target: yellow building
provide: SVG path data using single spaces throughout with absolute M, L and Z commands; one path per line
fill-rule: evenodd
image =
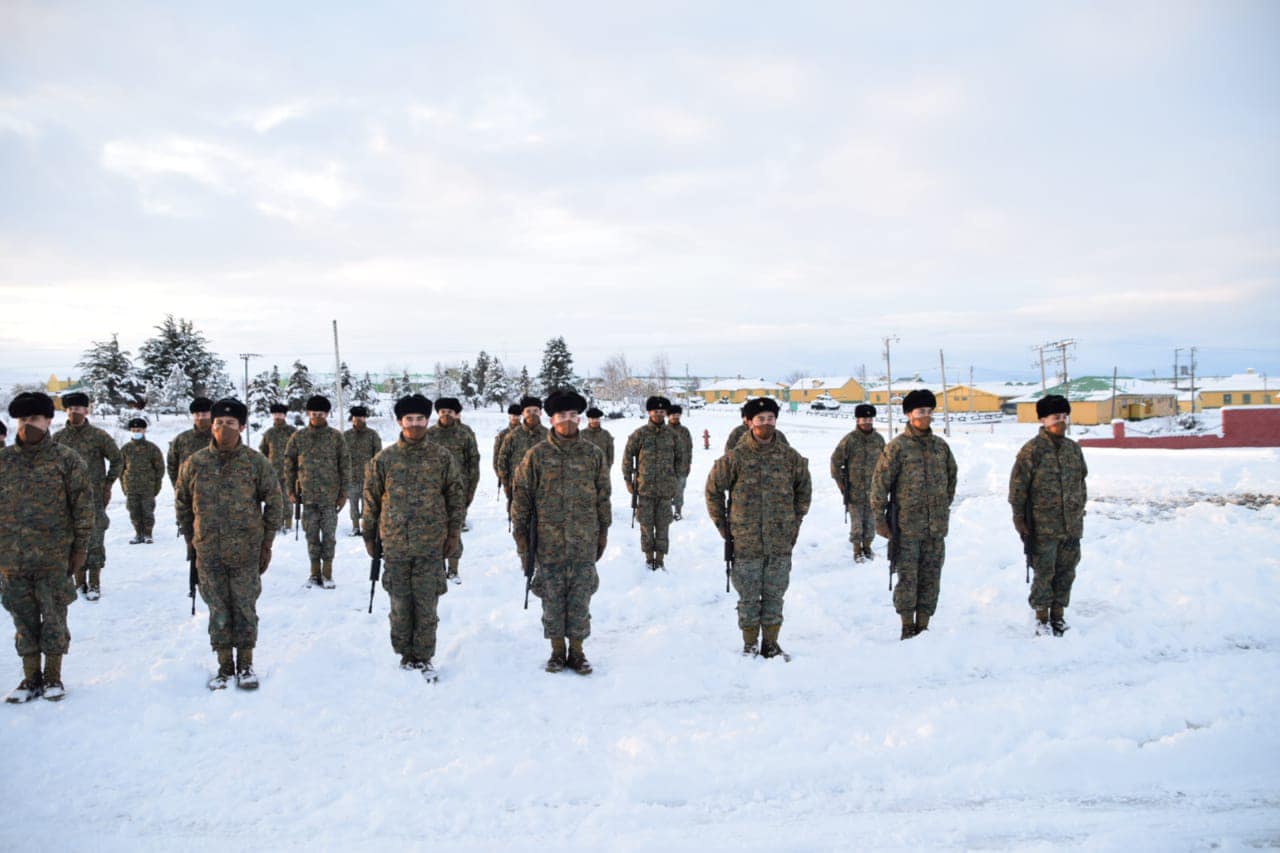
M 1274 384 L 1267 376 L 1258 374 L 1251 368 L 1244 373 L 1226 377 L 1213 377 L 1197 380 L 1195 394 L 1197 410 L 1230 406 L 1271 405 L 1280 403 L 1280 389 L 1272 389 L 1269 385 Z M 1184 394 L 1180 395 L 1179 411 L 1189 411 L 1191 407 L 1189 380 L 1184 379 L 1181 384 Z
M 915 379 L 909 380 L 903 379 L 892 382 L 892 398 L 895 404 L 900 404 L 903 397 L 912 390 L 923 389 L 933 390 L 928 384 Z M 878 383 L 874 385 L 869 384 L 866 390 L 867 401 L 878 407 L 888 406 L 890 402 L 889 388 L 883 383 Z
M 1016 399 L 1025 396 L 1034 386 L 1029 384 L 1007 383 L 974 383 L 973 385 L 963 384 L 948 387 L 945 395 L 938 395 L 938 408 L 942 409 L 945 404 L 951 413 L 993 413 L 1002 411 Z
M 46 387 L 47 393 L 52 397 L 56 411 L 61 411 L 63 407 L 60 397 L 61 394 L 71 390 L 75 390 L 78 383 L 71 379 L 61 380 L 55 374 L 51 374 L 46 383 Z
M 1080 425 L 1109 424 L 1113 419 L 1138 420 L 1152 417 L 1169 416 L 1177 414 L 1177 394 L 1166 385 L 1127 378 L 1117 379 L 1113 396 L 1111 377 L 1082 377 L 1071 381 L 1066 395 L 1071 404 L 1071 422 Z M 1023 423 L 1034 423 L 1038 421 L 1035 408 L 1040 392 L 1017 399 L 1017 420 Z M 1048 389 L 1045 393 L 1064 395 L 1063 386 L 1059 385 Z
M 837 401 L 843 403 L 859 403 L 867 399 L 863 387 L 855 378 L 847 376 L 838 377 L 811 377 L 798 380 L 790 385 L 790 400 L 794 402 L 808 403 L 822 394 L 828 394 Z
M 781 400 L 786 398 L 787 386 L 761 379 L 746 379 L 738 378 L 717 381 L 700 387 L 694 392 L 707 402 L 713 404 L 725 399 L 730 403 L 741 404 L 752 398 L 769 396 Z

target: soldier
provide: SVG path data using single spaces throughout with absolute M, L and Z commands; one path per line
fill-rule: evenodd
M 667 424 L 674 432 L 683 454 L 684 466 L 682 470 L 677 470 L 677 477 L 674 496 L 672 502 L 672 515 L 674 521 L 682 520 L 682 512 L 684 500 L 684 493 L 690 469 L 693 445 L 693 438 L 688 428 L 681 424 L 682 412 L 682 406 L 675 404 L 671 404 L 667 414 Z
M 810 508 L 812 485 L 807 460 L 795 450 L 777 440 L 776 421 L 780 406 L 770 398 L 755 398 L 742 407 L 743 418 L 751 425 L 750 430 L 733 450 L 721 457 L 713 466 L 706 483 L 705 496 L 709 515 L 723 539 L 732 541 L 733 552 L 732 581 L 739 597 L 737 608 L 739 626 L 743 634 L 743 655 L 786 656 L 778 643 L 785 593 L 789 585 L 792 554 L 802 520 Z
M 85 566 L 76 576 L 77 586 L 90 602 L 100 598 L 100 574 L 105 565 L 105 534 L 110 522 L 105 510 L 111 499 L 111 490 L 120 472 L 120 451 L 113 438 L 105 431 L 89 423 L 87 419 L 89 402 L 87 395 L 75 392 L 62 396 L 63 407 L 67 414 L 67 424 L 52 436 L 54 440 L 79 452 L 86 464 L 88 479 L 98 497 L 93 535 L 90 540 Z
M 1081 552 L 1080 548 L 1087 497 L 1087 468 L 1080 445 L 1066 437 L 1070 411 L 1070 401 L 1059 395 L 1046 395 L 1037 401 L 1036 411 L 1041 423 L 1039 434 L 1022 447 L 1012 469 L 1008 497 L 1013 513 L 1013 522 L 1035 571 L 1028 602 L 1036 614 L 1037 634 L 1051 633 L 1060 637 L 1068 629 L 1064 617 Z
M 7 428 L 4 422 L 0 421 L 0 448 L 6 447 L 7 437 Z
M 289 440 L 296 431 L 295 427 L 287 423 L 288 406 L 282 403 L 272 403 L 269 410 L 274 424 L 264 432 L 260 441 L 259 450 L 271 463 L 279 479 L 282 497 L 287 493 L 284 476 L 285 464 L 285 454 Z M 282 515 L 280 533 L 285 533 L 290 529 L 289 520 L 290 515 L 289 506 L 285 505 Z
M 893 599 L 902 624 L 901 639 L 909 639 L 926 630 L 936 609 L 940 586 L 940 576 L 945 557 L 944 539 L 948 531 L 950 506 L 954 498 L 957 479 L 957 466 L 948 445 L 931 430 L 931 418 L 937 399 L 928 389 L 916 389 L 907 394 L 902 405 L 908 422 L 903 431 L 888 444 L 878 459 L 872 478 L 870 501 L 877 532 L 890 541 L 889 552 L 891 567 L 899 576 Z M 890 499 L 894 504 L 896 523 L 885 515 Z
M 153 543 L 152 535 L 155 522 L 155 503 L 166 475 L 164 454 L 157 445 L 146 439 L 147 421 L 139 417 L 129 420 L 130 439 L 121 449 L 121 482 L 135 535 L 129 544 Z
M 458 398 L 442 397 L 435 401 L 435 410 L 438 416 L 437 423 L 429 428 L 426 437 L 428 441 L 443 447 L 451 453 L 456 464 L 464 486 L 465 500 L 462 529 L 467 530 L 465 519 L 466 511 L 474 499 L 479 480 L 479 450 L 473 432 L 458 420 L 462 407 Z M 456 552 L 447 558 L 446 578 L 456 583 L 461 583 L 458 571 L 459 560 L 463 552 L 463 547 L 460 541 Z
M 622 462 L 622 474 L 629 493 L 638 496 L 636 518 L 641 527 L 641 546 L 646 558 L 646 566 L 654 571 L 664 567 L 664 557 L 669 548 L 668 531 L 671 520 L 673 500 L 679 472 L 688 470 L 688 464 L 674 431 L 667 427 L 665 419 L 670 402 L 665 397 L 651 396 L 645 401 L 649 419 L 646 424 L 633 432 L 627 441 Z
M 872 475 L 880 454 L 885 446 L 885 440 L 875 429 L 874 420 L 876 413 L 875 406 L 864 403 L 855 408 L 855 428 L 840 441 L 830 457 L 830 473 L 840 492 L 851 525 L 850 540 L 853 546 L 855 564 L 875 558 L 871 546 L 876 531 L 869 501 L 869 493 Z
M 519 403 L 522 415 L 520 424 L 511 430 L 503 440 L 498 459 L 499 475 L 510 506 L 512 498 L 512 479 L 516 468 L 523 459 L 528 450 L 546 438 L 548 431 L 541 423 L 542 401 L 538 397 L 524 396 Z
M 583 676 L 593 671 L 583 651 L 583 642 L 590 634 L 590 599 L 600 585 L 595 564 L 604 553 L 611 519 L 609 470 L 603 452 L 579 436 L 579 417 L 587 401 L 571 389 L 553 391 L 545 402 L 553 426 L 549 437 L 529 451 L 513 476 L 513 536 L 522 559 L 531 559 L 536 570 L 530 588 L 541 599 L 544 636 L 551 642 L 551 654 L 545 666 L 546 672 L 560 672 L 567 666 Z M 537 542 L 530 539 L 531 521 Z
M 737 445 L 750 430 L 750 425 L 744 417 L 743 422 L 734 428 L 730 433 L 725 445 L 725 453 L 727 453 L 736 447 Z M 784 444 L 790 444 L 782 431 L 778 430 L 774 434 L 776 439 L 780 441 Z
M 204 397 L 196 397 L 189 406 L 193 422 L 192 429 L 182 432 L 171 440 L 167 455 L 167 471 L 171 484 L 175 486 L 181 464 L 194 452 L 209 446 L 212 438 L 210 430 L 212 401 Z
M 291 436 L 285 451 L 285 483 L 289 502 L 303 504 L 302 518 L 310 561 L 309 585 L 328 589 L 336 588 L 333 578 L 334 540 L 338 513 L 345 504 L 351 480 L 350 458 L 341 433 L 326 423 L 332 405 L 326 397 L 315 395 L 305 403 L 309 425 Z
M 14 619 L 16 649 L 23 662 L 24 680 L 5 698 L 8 703 L 22 703 L 40 697 L 56 702 L 66 695 L 61 679 L 61 662 L 68 649 L 67 606 L 77 598 L 73 577 L 83 570 L 102 492 L 91 484 L 81 454 L 54 442 L 48 435 L 54 411 L 53 401 L 45 393 L 22 392 L 13 399 L 7 411 L 16 421 L 15 444 L 0 450 L 0 514 L 0 574 L 3 578 L 3 606 Z
M 445 561 L 461 549 L 461 527 L 466 507 L 466 488 L 454 456 L 442 446 L 426 440 L 432 403 L 416 393 L 398 400 L 393 409 L 401 430 L 398 441 L 379 453 L 367 466 L 364 483 L 365 525 L 362 533 L 370 556 L 376 556 L 379 540 L 386 565 L 381 581 L 390 598 L 390 631 L 392 648 L 401 655 L 400 668 L 421 671 L 429 681 L 437 678 L 432 662 L 435 651 L 439 596 L 447 592 Z
M 522 411 L 518 403 L 514 403 L 508 406 L 507 412 L 509 420 L 508 426 L 496 434 L 494 442 L 492 460 L 492 466 L 498 481 L 498 486 L 502 488 L 502 473 L 499 469 L 498 463 L 502 442 L 510 432 L 518 427 L 521 419 Z
M 362 496 L 363 492 L 363 474 L 367 464 L 382 448 L 381 438 L 376 431 L 367 427 L 368 409 L 363 406 L 353 406 L 349 411 L 349 418 L 352 428 L 344 433 L 343 436 L 350 459 L 351 479 L 349 489 L 349 512 L 352 525 L 351 536 L 361 535 Z
M 222 399 L 211 407 L 213 444 L 191 455 L 182 465 L 175 491 L 175 507 L 178 527 L 196 558 L 199 591 L 209 610 L 208 626 L 211 644 L 218 661 L 218 672 L 206 683 L 210 690 L 225 689 L 233 675 L 239 688 L 250 690 L 258 688 L 258 679 L 253 667 L 253 650 L 256 645 L 258 629 L 256 602 L 261 592 L 261 576 L 270 565 L 273 544 L 283 510 L 278 479 L 268 459 L 243 444 L 241 436 L 249 415 L 246 407 L 236 399 Z
M 586 410 L 586 415 L 588 419 L 588 428 L 580 433 L 584 439 L 598 447 L 605 455 L 607 467 L 611 470 L 614 458 L 614 439 L 611 433 L 603 428 L 601 424 L 603 412 L 594 406 Z

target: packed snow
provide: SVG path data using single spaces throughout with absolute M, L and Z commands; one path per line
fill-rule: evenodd
M 547 674 L 537 598 L 523 610 L 523 579 L 490 468 L 491 437 L 507 418 L 498 412 L 466 412 L 484 457 L 458 585 L 441 599 L 436 685 L 400 668 L 388 640 L 387 599 L 380 585 L 369 615 L 369 558 L 341 512 L 334 591 L 308 589 L 305 542 L 280 536 L 259 604 L 258 692 L 206 690 L 213 667 L 203 601 L 191 617 L 183 543 L 174 535 L 172 490 L 160 495 L 155 545 L 135 545 L 119 487 L 111 504 L 102 600 L 73 604 L 64 702 L 0 707 L 0 749 L 6 757 L 0 849 L 293 849 L 916 849 L 921 848 L 1166 850 L 1280 845 L 1280 628 L 1276 607 L 1280 585 L 1280 450 L 1186 451 L 1087 449 L 1090 497 L 1083 554 L 1064 638 L 1034 637 L 1021 550 L 1006 501 L 1008 469 L 1033 424 L 953 424 L 952 445 L 960 471 L 938 612 L 925 635 L 900 643 L 881 539 L 872 564 L 853 564 L 838 494 L 827 474 L 829 455 L 850 420 L 784 413 L 779 425 L 811 465 L 815 501 L 800 533 L 780 641 L 794 660 L 743 659 L 718 536 L 707 518 L 701 487 L 737 415 L 722 406 L 687 415 L 696 443 L 683 520 L 673 524 L 666 573 L 645 569 L 617 464 L 614 469 L 614 520 L 586 648 L 595 674 Z M 149 436 L 164 448 L 187 419 L 169 415 Z M 606 421 L 620 448 L 639 419 Z M 11 654 L 0 678 L 17 685 L 21 661 Z M 391 442 L 396 425 L 383 417 L 371 423 Z

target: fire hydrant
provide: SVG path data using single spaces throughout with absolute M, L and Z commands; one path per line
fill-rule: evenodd
M 704 449 L 710 449 L 710 435 L 709 430 L 705 429 L 702 435 L 704 445 Z

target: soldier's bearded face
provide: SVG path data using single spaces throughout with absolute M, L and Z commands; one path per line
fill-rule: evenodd
M 579 430 L 579 413 L 571 411 L 564 411 L 552 415 L 550 419 L 553 428 L 560 437 L 567 438 L 571 438 L 577 435 Z
M 88 412 L 87 407 L 79 406 L 71 406 L 66 409 L 68 417 L 68 422 L 74 425 L 79 425 L 85 422 Z
M 656 425 L 662 425 L 666 419 L 666 411 L 662 409 L 657 409 L 649 411 L 649 422 Z
M 1069 420 L 1069 415 L 1061 413 L 1055 413 L 1040 420 L 1050 434 L 1057 436 L 1064 436 L 1066 431 Z
M 767 443 L 772 440 L 776 431 L 776 416 L 771 412 L 763 412 L 751 418 L 750 427 L 751 433 L 756 440 L 762 443 Z
M 399 421 L 403 434 L 407 440 L 414 441 L 420 441 L 425 437 L 428 426 L 428 420 L 427 415 L 412 413 L 403 416 Z
M 326 426 L 328 414 L 326 412 L 318 411 L 308 411 L 307 415 L 311 426 L 318 427 Z
M 857 418 L 856 422 L 858 429 L 865 433 L 871 433 L 874 429 L 874 418 L 866 417 L 862 418 Z
M 193 423 L 196 429 L 203 430 L 201 431 L 210 429 L 211 421 L 211 412 L 205 411 L 192 413 Z
M 438 412 L 438 420 L 441 426 L 451 426 L 458 418 L 456 413 L 450 409 L 443 409 Z
M 530 406 L 523 410 L 523 420 L 525 424 L 531 427 L 540 424 L 541 420 L 541 407 Z
M 912 427 L 922 431 L 930 428 L 931 424 L 933 408 L 922 407 L 912 410 L 908 415 L 908 419 Z
M 228 416 L 220 416 L 212 421 L 213 437 L 219 448 L 226 449 L 234 447 L 238 442 L 242 428 L 237 418 Z
M 271 414 L 274 426 L 280 426 L 284 425 L 286 418 L 286 413 L 276 412 Z
M 41 415 L 35 415 L 17 419 L 17 434 L 23 444 L 37 444 L 49 430 L 51 418 Z

